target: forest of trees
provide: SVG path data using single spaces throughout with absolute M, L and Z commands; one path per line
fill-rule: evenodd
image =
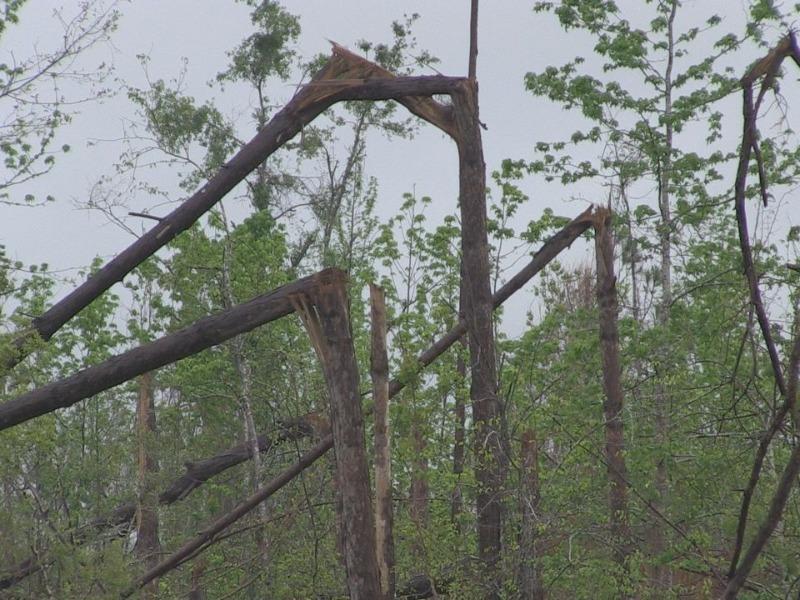
M 509 115 L 529 139 L 529 154 L 485 164 L 480 109 L 479 1 L 471 0 L 468 21 L 447 24 L 464 31 L 463 72 L 440 74 L 433 49 L 420 47 L 413 31 L 424 14 L 388 23 L 386 40 L 333 44 L 328 56 L 304 55 L 300 19 L 287 1 L 247 0 L 251 27 L 228 53 L 229 66 L 210 83 L 219 98 L 233 85 L 254 100 L 238 122 L 213 101 L 197 101 L 175 81 L 121 82 L 112 65 L 82 69 L 80 59 L 100 44 L 113 44 L 124 6 L 88 0 L 63 13 L 60 46 L 25 57 L 3 45 L 0 73 L 0 207 L 39 211 L 63 199 L 41 197 L 31 189 L 55 174 L 70 145 L 57 143 L 77 108 L 120 94 L 138 114 L 121 154 L 94 189 L 115 192 L 85 205 L 137 237 L 110 258 L 97 258 L 67 290 L 49 266 L 16 260 L 16 250 L 0 245 L 0 598 L 265 598 L 288 599 L 800 598 L 800 411 L 796 403 L 800 355 L 800 146 L 792 125 L 800 52 L 793 30 L 800 6 L 763 0 L 735 4 L 747 17 L 740 27 L 685 0 L 530 0 L 536 19 L 591 41 L 592 56 L 547 56 L 548 67 L 507 83 L 562 109 L 565 130 L 557 140 L 538 135 L 536 113 Z M 386 198 L 367 158 L 374 132 L 412 149 L 423 128 L 436 128 L 451 145 L 459 198 L 420 197 L 411 185 L 402 198 Z M 26 0 L 0 3 L 0 41 L 26 23 Z M 560 215 L 530 199 L 541 188 L 581 199 Z M 166 169 L 185 197 L 165 199 L 149 168 Z M 504 319 L 502 304 L 524 296 L 528 314 Z M 273 100 L 290 82 L 296 89 L 286 104 Z M 429 219 L 432 203 L 447 207 L 444 219 Z M 142 196 L 160 200 L 142 213 Z M 0 235 L 17 226 L 3 218 Z M 574 259 L 579 245 L 591 262 Z

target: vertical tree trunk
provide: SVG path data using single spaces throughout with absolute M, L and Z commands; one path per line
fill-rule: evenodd
M 480 130 L 477 81 L 471 79 L 461 83 L 453 98 L 460 168 L 459 173 L 462 252 L 465 313 L 470 353 L 471 377 L 470 394 L 474 424 L 475 470 L 477 491 L 478 554 L 482 564 L 481 578 L 484 596 L 488 599 L 500 598 L 500 574 L 498 568 L 501 551 L 502 496 L 505 471 L 499 420 L 501 411 L 496 392 L 497 384 L 492 317 L 493 304 L 490 283 L 489 250 L 486 222 L 486 200 L 485 167 Z
M 376 497 L 375 515 L 377 556 L 381 587 L 382 599 L 393 600 L 395 590 L 393 528 L 390 428 L 388 407 L 389 399 L 389 369 L 386 339 L 387 324 L 384 293 L 382 289 L 374 285 L 370 285 L 372 339 L 371 354 L 371 374 L 373 390 L 374 408 L 375 481 Z
M 158 470 L 158 465 L 154 450 L 156 431 L 156 421 L 153 392 L 152 373 L 147 373 L 140 376 L 136 417 L 137 447 L 138 496 L 136 518 L 137 535 L 135 553 L 138 558 L 144 565 L 146 571 L 159 562 L 160 547 L 158 531 L 158 492 L 154 475 Z M 149 599 L 158 598 L 158 580 L 156 579 L 143 588 L 143 597 Z
M 451 519 L 457 531 L 461 532 L 460 518 L 463 508 L 463 497 L 461 479 L 465 464 L 465 438 L 466 410 L 464 392 L 464 388 L 466 380 L 466 363 L 463 357 L 459 355 L 456 366 L 458 377 L 455 392 L 455 409 L 456 421 L 454 435 L 453 464 L 453 472 L 455 476 L 455 482 L 451 502 Z M 466 344 L 462 337 L 461 345 Z
M 243 336 L 237 336 L 230 341 L 229 348 L 234 367 L 239 381 L 238 395 L 245 443 L 249 445 L 252 458 L 250 474 L 251 490 L 255 492 L 259 487 L 262 467 L 252 401 L 252 370 L 245 354 L 245 344 Z M 223 249 L 222 274 L 222 294 L 224 307 L 228 310 L 237 304 L 231 282 L 231 262 L 233 250 L 227 218 L 223 208 L 222 213 L 226 237 Z M 265 568 L 268 563 L 268 546 L 262 527 L 256 527 L 253 533 L 255 542 L 259 552 L 261 563 Z M 264 524 L 268 518 L 268 508 L 265 502 L 258 506 L 258 517 Z M 250 588 L 250 594 L 260 593 L 254 584 Z
M 412 463 L 412 469 L 410 491 L 411 500 L 410 515 L 419 532 L 428 530 L 430 512 L 429 507 L 430 496 L 428 478 L 429 463 L 426 456 L 427 442 L 423 419 L 418 409 L 416 409 L 411 424 L 413 440 L 414 456 Z M 424 549 L 420 547 L 416 549 L 420 554 Z M 412 390 L 413 395 L 416 390 Z
M 344 272 L 330 269 L 320 281 L 317 290 L 311 298 L 301 294 L 294 299 L 298 313 L 303 320 L 323 368 L 328 390 L 337 469 L 337 479 L 342 498 L 342 514 L 349 595 L 352 600 L 373 600 L 381 596 L 376 552 L 375 529 L 371 501 L 368 466 L 366 453 L 358 368 L 356 361 L 350 324 Z
M 672 224 L 670 191 L 673 143 L 672 106 L 672 74 L 675 50 L 674 37 L 674 23 L 678 1 L 672 0 L 667 22 L 667 61 L 664 79 L 664 155 L 659 166 L 659 206 L 661 219 L 659 229 L 661 264 L 660 270 L 662 295 L 657 310 L 656 321 L 663 330 L 661 339 L 666 339 L 672 304 L 671 271 L 671 250 Z M 664 380 L 669 367 L 670 349 L 664 342 L 657 351 L 657 376 L 654 396 L 657 455 L 655 479 L 656 499 L 655 506 L 663 513 L 666 509 L 669 494 L 668 465 L 670 430 L 670 399 Z M 666 548 L 665 530 L 661 520 L 656 519 L 651 523 L 650 536 L 651 552 L 655 560 L 653 566 L 653 584 L 656 590 L 667 590 L 671 585 L 671 574 L 668 568 L 659 563 L 659 557 Z
M 533 429 L 527 429 L 522 433 L 521 446 L 521 469 L 520 502 L 521 521 L 519 566 L 519 589 L 520 597 L 529 600 L 544 600 L 545 596 L 539 565 L 539 558 L 537 550 L 537 527 L 540 520 L 538 515 L 540 494 L 539 487 L 538 452 L 538 443 Z
M 602 356 L 603 386 L 605 397 L 603 407 L 605 426 L 605 454 L 609 484 L 608 499 L 614 557 L 623 571 L 627 568 L 626 562 L 631 552 L 631 543 L 627 494 L 627 474 L 624 453 L 623 400 L 617 319 L 618 307 L 613 261 L 613 245 L 610 210 L 598 208 L 595 215 L 596 239 L 597 298 L 599 309 L 600 348 Z

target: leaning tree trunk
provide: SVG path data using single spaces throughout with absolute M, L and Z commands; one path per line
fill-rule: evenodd
M 343 273 L 337 278 L 328 278 L 309 294 L 300 294 L 293 299 L 298 312 L 303 320 L 323 368 L 328 389 L 337 471 L 337 481 L 342 495 L 342 524 L 344 532 L 345 556 L 349 594 L 352 600 L 373 600 L 380 597 L 380 588 L 375 534 L 365 442 L 358 367 L 352 338 L 346 292 L 345 277 Z

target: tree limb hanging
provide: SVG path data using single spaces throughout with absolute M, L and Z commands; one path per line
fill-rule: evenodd
M 323 68 L 271 119 L 269 123 L 204 185 L 168 215 L 162 217 L 156 225 L 91 276 L 87 280 L 41 315 L 33 319 L 30 329 L 15 333 L 4 356 L 0 356 L 0 368 L 11 369 L 27 355 L 36 337 L 47 340 L 74 316 L 113 285 L 196 221 L 278 149 L 326 109 L 338 102 L 352 100 L 397 100 L 413 113 L 449 133 L 452 128 L 450 108 L 432 100 L 430 95 L 451 93 L 462 78 L 439 76 L 397 77 L 388 71 L 334 44 L 332 56 Z
M 785 58 L 791 56 L 800 67 L 800 54 L 794 33 L 790 33 L 772 50 L 742 77 L 741 84 L 743 91 L 743 132 L 734 191 L 734 199 L 740 245 L 750 296 L 768 352 L 775 380 L 784 400 L 761 437 L 748 482 L 743 494 L 735 541 L 728 574 L 729 582 L 738 581 L 738 586 L 731 597 L 735 596 L 744 581 L 737 573 L 739 559 L 743 546 L 751 500 L 760 477 L 761 470 L 769 445 L 782 424 L 792 401 L 787 395 L 787 387 L 776 345 L 772 336 L 770 323 L 763 304 L 750 243 L 745 204 L 747 180 L 751 154 L 754 149 L 759 167 L 759 177 L 762 200 L 767 201 L 767 185 L 759 150 L 757 123 L 758 111 L 766 91 L 771 87 L 781 64 Z M 757 102 L 753 102 L 753 84 L 763 76 Z
M 330 449 L 333 445 L 333 437 L 328 435 L 302 457 L 298 462 L 287 469 L 266 486 L 239 505 L 232 511 L 212 522 L 201 534 L 185 543 L 182 547 L 156 567 L 136 580 L 126 592 L 128 596 L 134 593 L 135 589 L 145 585 L 154 578 L 162 576 L 199 553 L 214 542 L 222 531 L 255 507 L 258 503 L 268 498 Z M 541 249 L 534 255 L 531 261 L 493 295 L 493 307 L 497 308 L 522 287 L 564 249 L 594 224 L 591 206 L 545 242 Z M 466 325 L 461 322 L 445 334 L 417 358 L 418 371 L 424 369 L 460 339 L 466 331 Z M 389 386 L 389 394 L 390 400 L 406 386 L 405 381 L 394 379 Z

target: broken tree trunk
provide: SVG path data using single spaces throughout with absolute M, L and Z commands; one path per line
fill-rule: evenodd
M 0 358 L 0 368 L 12 368 L 24 358 L 33 346 L 36 337 L 47 340 L 76 314 L 196 221 L 286 142 L 290 140 L 321 113 L 337 102 L 351 100 L 397 100 L 414 114 L 445 129 L 448 122 L 448 108 L 431 100 L 430 95 L 451 93 L 461 78 L 438 76 L 408 77 L 400 78 L 334 44 L 333 54 L 326 64 L 269 122 L 266 126 L 193 195 L 165 217 L 158 219 L 158 224 L 96 272 L 68 295 L 32 321 L 30 329 L 16 333 L 8 353 Z
M 498 307 L 529 281 L 563 250 L 568 247 L 592 225 L 591 209 L 587 209 L 546 241 L 530 262 L 497 291 L 493 297 L 494 308 Z M 186 473 L 176 479 L 161 493 L 159 500 L 162 505 L 169 505 L 184 498 L 210 478 L 249 459 L 251 455 L 251 444 L 238 444 L 213 457 L 186 463 Z M 315 433 L 319 436 L 327 435 L 328 425 L 319 414 L 311 414 L 286 422 L 277 435 L 261 435 L 258 439 L 260 452 L 268 451 L 277 442 L 297 440 Z M 135 515 L 135 502 L 122 504 L 109 514 L 94 520 L 82 528 L 83 532 L 79 536 L 80 544 L 87 539 L 88 531 L 100 531 L 129 524 Z M 423 370 L 464 336 L 467 328 L 462 318 L 458 324 L 417 357 L 417 370 Z M 31 557 L 0 573 L 0 589 L 6 589 L 43 568 L 36 557 Z M 395 397 L 406 385 L 403 381 L 396 379 L 389 383 L 389 398 Z
M 595 241 L 597 280 L 596 291 L 599 313 L 600 348 L 602 359 L 603 388 L 605 395 L 603 406 L 605 429 L 605 455 L 609 483 L 608 500 L 614 558 L 620 567 L 621 573 L 625 572 L 631 551 L 631 541 L 627 495 L 627 474 L 624 453 L 623 399 L 617 318 L 619 313 L 613 262 L 614 253 L 611 226 L 611 210 L 599 207 L 595 214 Z
M 339 271 L 339 276 L 330 279 L 308 294 L 299 294 L 293 298 L 297 311 L 304 323 L 322 366 L 328 390 L 331 422 L 336 460 L 337 479 L 342 497 L 342 522 L 344 530 L 345 556 L 349 594 L 352 600 L 373 600 L 380 597 L 380 588 L 374 525 L 365 441 L 358 368 L 351 333 L 345 274 Z
M 386 337 L 387 331 L 387 321 L 384 292 L 380 287 L 370 284 L 372 341 L 371 350 L 371 373 L 374 408 L 375 485 L 375 513 L 377 557 L 380 577 L 382 599 L 392 600 L 395 595 L 392 492 L 390 426 L 388 406 L 389 400 L 389 367 Z
M 256 493 L 243 501 L 231 511 L 219 517 L 194 538 L 190 539 L 180 548 L 132 584 L 123 597 L 129 596 L 153 578 L 161 576 L 195 556 L 214 543 L 224 530 L 268 498 L 326 453 L 333 445 L 333 435 L 328 435 L 309 450 L 293 465 L 289 467 Z M 499 307 L 577 238 L 594 224 L 590 207 L 546 241 L 530 262 L 496 292 L 493 297 L 494 308 Z M 461 322 L 433 344 L 417 358 L 418 371 L 428 366 L 462 337 L 466 331 L 465 322 Z M 406 385 L 404 381 L 396 379 L 389 384 L 389 395 L 390 399 L 400 392 Z
M 138 496 L 136 512 L 136 528 L 137 534 L 135 550 L 136 555 L 146 569 L 152 568 L 158 561 L 158 557 L 161 551 L 158 532 L 158 495 L 155 487 L 154 476 L 158 469 L 158 465 L 154 450 L 156 434 L 156 420 L 153 390 L 152 373 L 145 373 L 140 377 L 137 407 L 137 429 Z M 154 599 L 158 597 L 158 579 L 149 583 L 143 590 L 143 598 Z
M 290 298 L 293 294 L 311 290 L 329 279 L 338 277 L 339 270 L 329 269 L 306 278 L 300 279 L 231 309 L 203 319 L 184 329 L 114 357 L 97 365 L 83 370 L 70 377 L 44 386 L 0 405 L 0 431 L 38 416 L 69 406 L 137 376 L 194 354 L 225 341 L 237 335 L 290 314 L 294 311 Z
M 478 83 L 473 79 L 460 82 L 457 92 L 452 95 L 457 133 L 456 137 L 459 159 L 459 198 L 461 217 L 461 244 L 463 267 L 464 308 L 470 354 L 471 374 L 470 394 L 475 434 L 475 474 L 477 486 L 478 553 L 482 566 L 481 579 L 485 598 L 500 598 L 500 576 L 498 565 L 501 553 L 502 496 L 505 473 L 505 461 L 499 421 L 501 409 L 497 394 L 494 334 L 492 320 L 493 307 L 490 280 L 489 246 L 486 225 L 486 194 L 485 173 L 478 108 Z

